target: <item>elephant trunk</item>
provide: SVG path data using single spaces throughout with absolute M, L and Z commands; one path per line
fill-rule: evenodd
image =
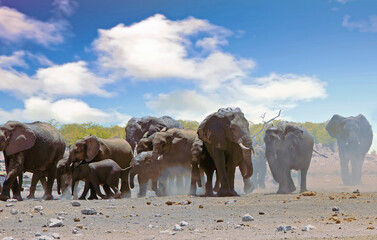
M 61 192 L 61 173 L 60 169 L 57 169 L 57 192 L 60 196 Z
M 135 176 L 137 173 L 135 169 L 135 167 L 133 167 L 130 171 L 130 186 L 132 190 L 134 187 L 134 180 Z
M 239 166 L 240 166 L 240 170 L 242 174 L 243 178 L 249 178 L 252 176 L 253 172 L 253 167 L 251 159 L 252 152 L 252 148 L 249 148 L 245 146 L 244 145 L 241 141 L 239 144 L 239 145 L 242 151 L 243 159 Z
M 74 189 L 76 181 L 76 179 L 72 179 L 72 183 L 71 187 L 72 193 L 72 197 L 74 194 Z

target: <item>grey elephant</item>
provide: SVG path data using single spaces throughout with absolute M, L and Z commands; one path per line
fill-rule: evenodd
M 138 197 L 146 197 L 147 184 L 150 179 L 152 182 L 152 190 L 158 195 L 157 188 L 157 184 L 160 173 L 160 169 L 161 165 L 159 161 L 152 161 L 152 151 L 144 151 L 139 153 L 133 158 L 131 162 L 130 179 L 130 187 L 134 189 L 134 179 L 136 175 L 138 180 L 139 186 L 139 190 Z
M 253 176 L 252 174 L 251 180 L 253 184 L 252 190 L 260 188 L 264 189 L 265 187 L 265 179 L 267 168 L 267 163 L 265 155 L 265 150 L 262 146 L 258 145 L 254 145 L 254 156 L 252 160 L 254 171 Z
M 128 122 L 125 129 L 126 135 L 126 139 L 130 144 L 132 149 L 135 150 L 135 148 L 141 138 L 149 136 L 156 132 L 158 132 L 165 128 L 168 129 L 174 128 L 183 129 L 183 126 L 177 121 L 168 116 L 164 116 L 160 118 L 149 116 L 139 118 L 131 118 Z
M 303 127 L 295 123 L 281 122 L 276 126 L 271 126 L 265 131 L 264 141 L 266 146 L 265 155 L 273 177 L 275 181 L 279 183 L 279 188 L 277 192 L 278 194 L 285 194 L 293 192 L 297 189 L 294 184 L 290 173 L 292 169 L 301 171 L 301 177 L 300 192 L 307 191 L 306 182 L 306 177 L 311 161 L 313 150 L 314 140 L 310 133 Z
M 90 184 L 94 187 L 96 194 L 103 199 L 111 198 L 114 194 L 115 197 L 119 197 L 120 193 L 118 188 L 120 175 L 130 169 L 122 169 L 116 162 L 111 159 L 105 159 L 100 161 L 88 163 L 85 161 L 80 162 L 77 166 L 75 166 L 77 163 L 74 164 L 72 175 L 72 196 L 74 192 L 75 183 L 79 180 L 85 180 L 85 186 L 83 194 L 86 195 L 89 189 Z M 106 191 L 106 195 L 102 194 L 99 187 L 101 185 L 106 185 L 114 191 L 113 195 L 111 192 Z
M 177 184 L 177 189 L 181 190 L 183 187 L 183 179 L 184 175 L 190 176 L 191 168 L 191 147 L 197 135 L 194 130 L 173 128 L 163 132 L 158 132 L 153 139 L 153 144 L 152 161 L 159 164 L 160 175 L 158 181 L 158 189 L 159 195 L 167 195 L 167 181 L 169 177 L 171 181 L 175 176 Z M 173 170 L 178 169 L 177 172 Z
M 128 168 L 133 157 L 133 153 L 131 147 L 127 141 L 120 138 L 116 138 L 104 139 L 89 135 L 75 142 L 75 146 L 71 150 L 69 157 L 69 163 L 80 162 L 84 160 L 89 163 L 92 162 L 97 162 L 106 159 L 111 159 L 115 161 L 121 168 Z M 121 174 L 121 191 L 122 197 L 130 196 L 130 192 L 128 180 L 128 171 Z M 89 199 L 96 199 L 97 197 L 92 187 L 91 192 Z M 85 199 L 86 196 L 83 193 L 79 199 Z
M 58 161 L 56 168 L 57 168 L 57 172 L 56 176 L 57 180 L 57 192 L 59 195 L 65 192 L 71 184 L 72 182 L 72 168 L 70 165 L 69 160 L 69 156 L 67 153 L 63 158 Z
M 249 123 L 244 116 L 243 112 L 238 108 L 221 108 L 216 112 L 208 116 L 203 120 L 198 129 L 198 136 L 203 142 L 210 155 L 213 160 L 217 170 L 220 181 L 220 188 L 216 196 L 234 196 L 238 195 L 234 189 L 235 170 L 238 165 L 244 180 L 244 191 L 249 192 L 252 186 L 250 179 L 253 173 L 252 158 L 253 147 L 249 127 Z
M 20 194 L 20 187 L 16 177 L 26 171 L 39 174 L 47 174 L 48 177 L 46 190 L 42 199 L 49 200 L 53 199 L 52 192 L 52 188 L 56 174 L 56 165 L 58 160 L 62 158 L 65 150 L 65 141 L 59 132 L 52 126 L 48 123 L 37 122 L 29 123 L 22 123 L 15 121 L 9 121 L 0 127 L 0 151 L 4 151 L 5 162 L 7 175 L 3 185 L 2 192 L 0 196 L 0 200 L 7 200 L 10 196 L 10 189 L 12 187 L 13 197 L 19 200 L 23 200 Z
M 330 135 L 332 137 L 337 139 L 341 169 L 341 174 L 342 180 L 345 185 L 356 185 L 361 184 L 362 167 L 366 153 L 369 151 L 373 138 L 373 132 L 370 124 L 364 115 L 360 114 L 355 117 L 345 117 L 335 114 L 331 119 L 326 126 L 326 129 Z M 351 163 L 352 173 L 349 172 L 349 163 Z

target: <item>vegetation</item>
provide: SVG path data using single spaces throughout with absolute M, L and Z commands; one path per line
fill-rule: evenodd
M 124 127 L 120 127 L 116 125 L 107 127 L 95 123 L 73 124 L 65 124 L 61 125 L 57 122 L 55 120 L 51 120 L 50 123 L 57 128 L 66 140 L 67 145 L 72 145 L 79 139 L 90 134 L 92 135 L 96 135 L 101 138 L 109 138 L 117 136 L 125 138 L 125 132 Z M 317 123 L 306 122 L 300 124 L 304 127 L 313 135 L 315 143 L 330 144 L 335 143 L 335 139 L 330 136 L 325 129 L 327 122 Z M 184 120 L 177 120 L 182 124 L 184 128 L 189 128 L 197 130 L 200 123 L 196 121 Z M 263 123 L 255 124 L 250 123 L 250 129 L 251 135 L 254 135 L 260 131 L 262 127 Z M 261 132 L 254 137 L 254 143 L 259 144 L 263 144 L 263 132 Z M 281 121 L 276 119 L 272 124 L 276 125 Z

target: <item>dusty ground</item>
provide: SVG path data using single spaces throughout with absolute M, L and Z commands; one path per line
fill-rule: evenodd
M 308 182 L 308 189 L 317 193 L 315 196 L 303 196 L 298 193 L 283 195 L 274 194 L 277 188 L 272 182 L 269 174 L 267 178 L 267 188 L 257 190 L 250 194 L 242 195 L 242 180 L 237 179 L 237 190 L 241 193 L 241 197 L 219 198 L 209 198 L 185 196 L 154 197 L 111 200 L 80 201 L 82 206 L 73 207 L 70 200 L 55 200 L 51 201 L 29 200 L 11 203 L 0 202 L 0 238 L 9 237 L 16 239 L 34 239 L 37 232 L 51 237 L 53 233 L 58 233 L 61 239 L 247 239 L 290 239 L 294 238 L 319 239 L 326 238 L 377 239 L 377 180 L 377 159 L 372 156 L 367 159 L 364 164 L 363 185 L 350 187 L 342 186 L 339 174 L 339 161 L 337 155 L 327 152 L 328 160 L 314 155 L 309 171 Z M 47 228 L 50 218 L 57 218 L 59 213 L 64 213 L 63 218 L 64 227 Z M 290 225 L 298 228 L 285 232 L 276 230 L 279 225 Z M 86 208 L 93 208 L 97 211 L 97 215 L 82 215 L 81 210 Z M 186 220 L 188 225 L 182 227 L 183 231 L 173 231 L 174 225 Z M 254 217 L 254 221 L 243 223 L 241 219 L 244 214 L 249 214 Z M 309 224 L 315 226 L 314 230 L 307 231 L 300 230 Z M 33 209 L 38 205 L 43 207 L 42 214 Z M 15 216 L 10 213 L 13 208 L 19 211 Z M 334 206 L 339 207 L 339 212 L 331 211 Z M 176 202 L 172 205 L 166 205 L 167 201 Z M 39 191 L 36 196 L 41 197 L 43 192 Z M 75 235 L 71 232 L 74 228 L 78 231 Z M 5 204 L 14 204 L 9 208 Z M 358 189 L 360 193 L 352 193 Z

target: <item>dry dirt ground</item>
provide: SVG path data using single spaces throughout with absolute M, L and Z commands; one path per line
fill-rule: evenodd
M 17 239 L 38 239 L 38 232 L 45 239 L 52 238 L 52 234 L 58 234 L 61 239 L 294 239 L 298 238 L 313 239 L 333 238 L 356 239 L 377 239 L 377 180 L 377 157 L 369 156 L 366 160 L 363 167 L 363 185 L 348 187 L 342 186 L 339 171 L 339 160 L 336 153 L 326 152 L 328 159 L 317 156 L 313 156 L 308 178 L 308 189 L 315 192 L 315 196 L 303 196 L 296 192 L 291 194 L 283 195 L 276 195 L 277 186 L 272 183 L 270 174 L 266 180 L 267 189 L 258 189 L 247 195 L 242 194 L 242 179 L 238 177 L 236 183 L 237 191 L 241 193 L 241 197 L 215 198 L 193 197 L 184 195 L 164 197 L 156 197 L 149 192 L 150 197 L 109 200 L 80 201 L 81 206 L 75 207 L 71 205 L 71 200 L 64 200 L 42 201 L 38 199 L 19 202 L 0 202 L 0 239 L 10 237 Z M 61 217 L 64 226 L 58 227 L 48 227 L 50 219 L 56 219 Z M 92 215 L 85 215 L 80 212 L 86 208 L 94 208 L 98 214 Z M 182 221 L 188 222 L 180 231 L 173 231 L 174 226 Z M 286 225 L 296 228 L 286 231 L 277 231 L 278 225 Z M 242 216 L 246 214 L 250 214 L 255 220 L 243 223 Z M 310 224 L 316 228 L 309 231 L 302 231 L 302 228 Z M 43 192 L 39 190 L 36 195 L 41 198 Z M 40 211 L 34 209 L 38 205 L 44 208 Z M 16 215 L 11 214 L 12 209 L 19 211 Z M 338 207 L 339 211 L 333 211 L 332 207 Z M 135 188 L 133 195 L 137 194 Z

